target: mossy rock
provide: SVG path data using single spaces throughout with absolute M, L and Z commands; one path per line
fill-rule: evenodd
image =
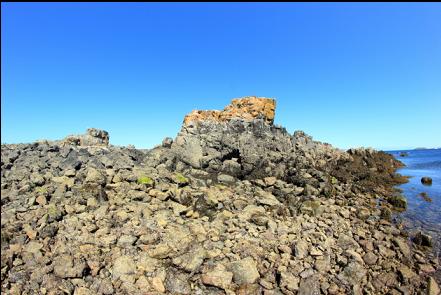
M 48 192 L 47 187 L 36 187 L 34 190 L 36 193 L 45 195 Z
M 59 221 L 61 220 L 63 216 L 63 212 L 54 204 L 50 204 L 47 208 L 48 220 L 48 222 Z
M 388 202 L 394 206 L 395 208 L 402 209 L 406 209 L 407 207 L 407 201 L 405 197 L 401 195 L 395 195 L 388 198 Z
M 151 177 L 145 176 L 140 176 L 139 178 L 138 176 L 137 182 L 138 184 L 142 184 L 150 186 L 153 186 L 154 182 L 154 181 Z
M 175 182 L 176 183 L 181 186 L 187 185 L 189 183 L 189 179 L 180 173 L 175 173 L 173 179 Z

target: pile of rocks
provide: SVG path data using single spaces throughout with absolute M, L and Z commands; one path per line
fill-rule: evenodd
M 438 293 L 439 260 L 428 251 L 430 238 L 420 233 L 415 244 L 390 219 L 395 197 L 391 186 L 403 180 L 393 172 L 401 164 L 385 153 L 364 149 L 345 152 L 316 141 L 299 130 L 291 136 L 285 129 L 273 125 L 271 115 L 266 112 L 269 99 L 247 98 L 243 101 L 235 100 L 226 110 L 232 115 L 219 120 L 187 119 L 195 116 L 187 116 L 180 132 L 174 140 L 169 138 L 153 150 L 145 151 L 108 145 L 108 134 L 97 130 L 85 135 L 104 139 L 100 141 L 91 140 L 47 142 L 1 146 L 1 270 L 2 292 L 16 294 L 336 294 L 412 294 L 420 292 Z

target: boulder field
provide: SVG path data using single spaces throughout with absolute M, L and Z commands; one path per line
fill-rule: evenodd
M 392 187 L 407 180 L 394 172 L 403 164 L 388 154 L 370 149 L 339 150 L 329 144 L 318 142 L 300 130 L 291 135 L 282 127 L 274 125 L 276 100 L 256 97 L 235 98 L 223 111 L 193 111 L 185 117 L 181 130 L 174 139 L 168 138 L 151 150 L 112 146 L 107 131 L 89 129 L 85 135 L 72 135 L 57 141 L 43 141 L 27 144 L 5 144 L 1 146 L 1 288 L 3 294 L 264 294 L 439 294 L 440 261 L 430 250 L 430 237 L 421 232 L 413 238 L 390 219 L 395 211 L 406 209 L 406 200 Z

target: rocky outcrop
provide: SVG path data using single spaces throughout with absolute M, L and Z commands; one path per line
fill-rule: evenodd
M 392 207 L 388 201 L 392 185 L 398 181 L 394 171 L 400 164 L 388 155 L 369 149 L 342 151 L 316 141 L 301 131 L 290 134 L 282 127 L 274 126 L 268 115 L 251 118 L 235 115 L 226 120 L 200 119 L 186 122 L 175 139 L 167 138 L 156 148 L 146 151 L 108 145 L 108 134 L 90 131 L 84 140 L 45 142 L 1 146 L 1 269 L 2 293 L 23 294 L 43 293 L 50 294 L 359 294 L 410 294 L 427 291 L 431 294 L 438 292 L 436 272 L 440 262 L 425 249 L 436 242 L 421 233 L 414 237 L 411 244 L 406 234 L 390 221 Z M 249 97 L 244 102 L 236 101 L 233 105 L 244 105 L 247 114 L 254 108 Z
M 85 135 L 71 135 L 67 136 L 63 141 L 62 139 L 61 145 L 65 145 L 86 146 L 109 146 L 109 135 L 107 131 L 102 130 L 93 128 L 88 128 Z
M 273 124 L 275 115 L 276 100 L 268 98 L 250 96 L 248 97 L 233 99 L 230 105 L 226 106 L 223 111 L 214 110 L 212 111 L 205 111 L 195 110 L 185 116 L 183 125 L 186 126 L 196 124 L 207 121 L 220 122 L 227 122 L 233 119 L 241 119 L 245 121 L 251 121 L 257 119 L 261 119 L 268 124 Z

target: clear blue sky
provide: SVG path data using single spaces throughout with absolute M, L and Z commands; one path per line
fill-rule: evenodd
M 175 137 L 185 114 L 194 109 L 222 109 L 232 98 L 251 95 L 277 98 L 276 123 L 285 126 L 290 131 L 303 130 L 318 140 L 328 142 L 340 148 L 367 146 L 383 149 L 441 146 L 441 3 L 395 4 L 368 3 L 362 4 L 246 3 L 167 4 L 127 3 L 61 3 L 55 4 L 1 3 L 1 143 L 30 142 L 41 138 L 58 139 L 72 133 L 83 133 L 88 126 L 109 130 L 111 143 L 118 145 L 134 144 L 137 148 L 152 147 L 167 136 Z

